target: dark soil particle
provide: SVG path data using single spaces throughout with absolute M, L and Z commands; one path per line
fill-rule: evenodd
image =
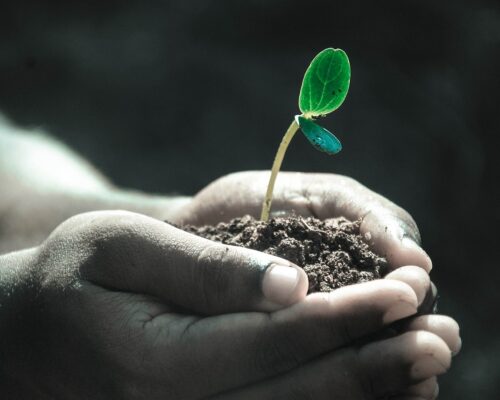
M 284 258 L 302 267 L 307 274 L 310 282 L 309 292 L 327 292 L 340 287 L 381 278 L 385 273 L 388 262 L 371 251 L 360 235 L 360 221 L 353 222 L 343 218 L 328 219 L 323 221 L 312 217 L 306 218 L 295 216 L 273 218 L 266 222 L 257 220 L 250 216 L 245 216 L 240 218 L 236 218 L 227 223 L 220 223 L 215 226 L 208 226 L 198 227 L 186 225 L 182 229 L 208 239 L 226 244 L 244 247 L 253 249 Z

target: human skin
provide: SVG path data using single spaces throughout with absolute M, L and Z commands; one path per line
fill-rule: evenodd
M 362 228 L 372 246 L 387 256 L 393 269 L 386 279 L 347 287 L 328 294 L 306 295 L 307 279 L 301 270 L 284 260 L 254 251 L 217 244 L 179 230 L 158 220 L 177 222 L 214 222 L 246 213 L 256 214 L 266 172 L 235 173 L 216 181 L 193 198 L 167 198 L 120 191 L 100 177 L 71 154 L 64 150 L 54 177 L 69 159 L 88 180 L 92 189 L 76 191 L 71 185 L 51 184 L 50 174 L 44 173 L 45 182 L 35 191 L 21 178 L 22 166 L 13 167 L 14 159 L 0 169 L 2 187 L 11 189 L 0 201 L 3 249 L 16 251 L 0 256 L 0 391 L 13 399 L 156 399 L 227 398 L 236 399 L 315 398 L 364 399 L 384 396 L 434 398 L 437 388 L 436 377 L 449 367 L 452 353 L 460 348 L 457 324 L 447 316 L 417 315 L 430 291 L 430 260 L 418 245 L 419 235 L 413 220 L 403 210 L 348 178 L 331 175 L 303 174 L 280 174 L 273 209 L 279 213 L 293 210 L 304 215 L 363 217 Z M 410 316 L 398 330 L 388 329 L 396 322 Z M 81 212 L 117 208 L 129 209 L 136 212 L 117 211 Z M 279 264 L 297 273 L 280 274 Z M 49 141 L 36 139 L 58 153 Z M 25 176 L 36 181 L 33 168 Z

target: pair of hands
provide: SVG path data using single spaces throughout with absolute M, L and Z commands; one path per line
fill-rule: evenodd
M 375 250 L 386 256 L 393 270 L 385 279 L 342 288 L 328 294 L 318 293 L 307 296 L 307 278 L 301 268 L 290 267 L 289 261 L 255 251 L 218 244 L 196 237 L 155 219 L 129 212 L 107 211 L 76 215 L 59 226 L 41 246 L 8 256 L 4 262 L 15 266 L 8 303 L 18 310 L 7 318 L 0 329 L 2 340 L 2 375 L 8 378 L 0 386 L 11 398 L 116 399 L 299 399 L 434 398 L 437 393 L 436 377 L 450 366 L 451 353 L 459 351 L 458 325 L 448 317 L 426 314 L 434 296 L 428 275 L 432 261 L 418 245 L 420 239 L 415 223 L 405 211 L 350 179 L 336 175 L 282 173 L 278 179 L 273 205 L 277 213 L 294 212 L 324 218 L 342 215 L 354 219 L 362 217 L 362 233 Z M 247 213 L 257 215 L 269 173 L 250 172 L 229 175 L 214 182 L 169 217 L 172 222 L 197 224 L 214 223 Z M 389 328 L 402 319 L 397 332 Z

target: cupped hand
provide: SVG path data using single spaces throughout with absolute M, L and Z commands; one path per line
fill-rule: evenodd
M 151 218 L 127 212 L 96 212 L 76 216 L 59 226 L 41 246 L 30 251 L 14 269 L 25 270 L 11 287 L 10 297 L 22 296 L 16 303 L 21 305 L 2 320 L 2 364 L 0 386 L 8 398 L 25 399 L 196 399 L 209 397 L 238 399 L 323 398 L 367 399 L 393 395 L 422 395 L 435 389 L 435 376 L 445 371 L 450 363 L 450 351 L 459 347 L 458 331 L 450 335 L 454 321 L 417 320 L 400 335 L 360 345 L 359 339 L 379 331 L 393 322 L 415 314 L 430 284 L 427 274 L 421 268 L 409 267 L 395 271 L 399 276 L 343 288 L 327 294 L 314 294 L 306 297 L 307 279 L 301 270 L 284 260 L 251 250 L 217 244 L 194 236 Z
M 321 219 L 342 216 L 352 220 L 362 219 L 361 232 L 366 240 L 377 253 L 386 257 L 393 272 L 386 278 L 412 282 L 414 287 L 418 280 L 425 280 L 430 284 L 417 286 L 426 288 L 426 292 L 422 294 L 419 309 L 419 314 L 434 312 L 437 293 L 436 287 L 422 273 L 407 265 L 418 266 L 429 272 L 432 268 L 431 259 L 420 246 L 420 234 L 415 222 L 408 212 L 382 196 L 372 191 L 349 177 L 331 174 L 281 172 L 276 183 L 271 215 L 279 216 L 293 212 L 300 215 L 317 217 Z M 188 223 L 198 225 L 213 224 L 246 214 L 259 217 L 263 200 L 269 177 L 269 171 L 249 171 L 234 173 L 223 177 L 213 182 L 200 192 L 178 212 L 174 220 L 180 223 Z M 458 325 L 449 317 L 437 315 L 423 315 L 406 321 L 406 327 L 432 328 L 443 337 L 453 337 L 457 335 Z M 438 389 L 434 378 L 407 394 L 414 396 L 419 393 L 426 398 Z M 456 350 L 460 346 L 455 343 L 452 347 Z
M 412 217 L 403 209 L 387 199 L 348 177 L 334 174 L 280 172 L 275 185 L 271 215 L 280 215 L 292 212 L 304 216 L 313 216 L 321 219 L 342 216 L 352 220 L 362 219 L 361 232 L 367 241 L 378 254 L 385 256 L 392 268 L 408 265 L 417 265 L 429 272 L 432 267 L 431 260 L 420 246 L 420 235 L 416 224 Z M 223 177 L 213 182 L 200 192 L 172 218 L 173 222 L 198 225 L 213 224 L 247 214 L 259 217 L 269 177 L 270 171 L 250 171 L 234 173 Z

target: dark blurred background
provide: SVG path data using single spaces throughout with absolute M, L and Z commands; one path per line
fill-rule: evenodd
M 368 2 L 256 0 L 232 1 L 212 0 L 69 2 L 57 0 L 3 1 L 0 16 L 0 109 L 21 126 L 44 128 L 87 157 L 117 184 L 147 191 L 192 194 L 217 177 L 232 171 L 269 168 L 280 138 L 297 109 L 297 98 L 302 76 L 311 58 L 324 47 L 342 47 L 349 55 L 352 67 L 351 90 L 343 106 L 323 122 L 343 141 L 344 151 L 334 158 L 316 152 L 300 134 L 292 144 L 284 164 L 286 170 L 337 172 L 351 176 L 410 210 L 421 228 L 424 245 L 434 260 L 433 278 L 441 290 L 440 312 L 452 314 L 461 324 L 464 346 L 450 373 L 441 379 L 441 399 L 500 399 L 500 346 L 498 234 L 500 215 L 497 156 L 500 77 L 500 9 L 498 1 L 402 1 Z

